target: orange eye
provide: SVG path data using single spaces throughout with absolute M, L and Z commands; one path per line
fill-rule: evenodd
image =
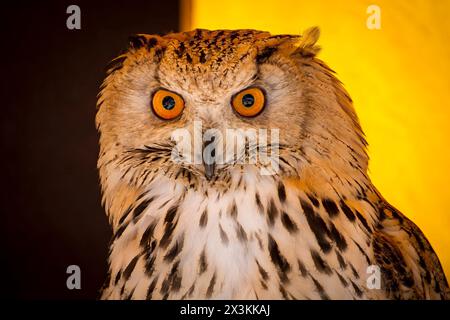
M 184 108 L 184 102 L 183 98 L 179 95 L 164 89 L 160 89 L 154 93 L 152 100 L 152 108 L 155 114 L 159 117 L 166 120 L 170 120 L 175 118 L 179 116 L 182 112 Z
M 265 97 L 263 92 L 261 89 L 254 87 L 243 90 L 232 98 L 232 105 L 236 112 L 241 115 L 247 117 L 252 117 L 257 115 L 261 112 L 264 107 L 265 103 Z

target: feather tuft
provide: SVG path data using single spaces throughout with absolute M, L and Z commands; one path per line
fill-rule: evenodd
M 308 28 L 303 34 L 299 40 L 297 50 L 294 52 L 306 57 L 313 57 L 317 55 L 321 48 L 316 43 L 318 40 L 320 36 L 320 30 L 319 28 L 315 26 L 315 27 Z

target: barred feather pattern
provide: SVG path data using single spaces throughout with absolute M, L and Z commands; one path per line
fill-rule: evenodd
M 355 194 L 334 193 L 325 198 L 305 189 L 295 180 L 276 181 L 270 177 L 263 179 L 247 173 L 240 181 L 233 181 L 229 192 L 219 193 L 211 189 L 207 191 L 192 191 L 184 184 L 171 181 L 163 176 L 158 176 L 148 185 L 149 189 L 135 198 L 131 197 L 121 206 L 126 209 L 116 230 L 111 248 L 110 280 L 103 293 L 103 298 L 116 299 L 313 299 L 446 298 L 448 288 L 437 258 L 421 232 L 408 220 L 378 197 L 375 191 L 355 186 Z M 382 290 L 369 290 L 366 285 L 368 265 L 380 265 L 382 272 Z

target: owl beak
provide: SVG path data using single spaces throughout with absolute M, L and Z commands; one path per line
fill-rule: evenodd
M 215 138 L 216 137 L 212 136 L 209 141 L 204 141 L 203 144 L 203 157 L 202 157 L 204 168 L 205 177 L 206 177 L 208 181 L 210 181 L 214 175 L 215 171 L 215 146 L 214 142 Z

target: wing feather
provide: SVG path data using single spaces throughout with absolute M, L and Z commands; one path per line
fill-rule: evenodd
M 381 269 L 384 289 L 386 290 L 388 298 L 399 299 L 450 299 L 450 291 L 446 278 L 439 260 L 431 245 L 422 232 L 417 226 L 400 212 L 383 199 L 380 203 L 379 208 L 379 223 L 377 228 L 374 233 L 372 244 L 374 252 L 375 258 Z

